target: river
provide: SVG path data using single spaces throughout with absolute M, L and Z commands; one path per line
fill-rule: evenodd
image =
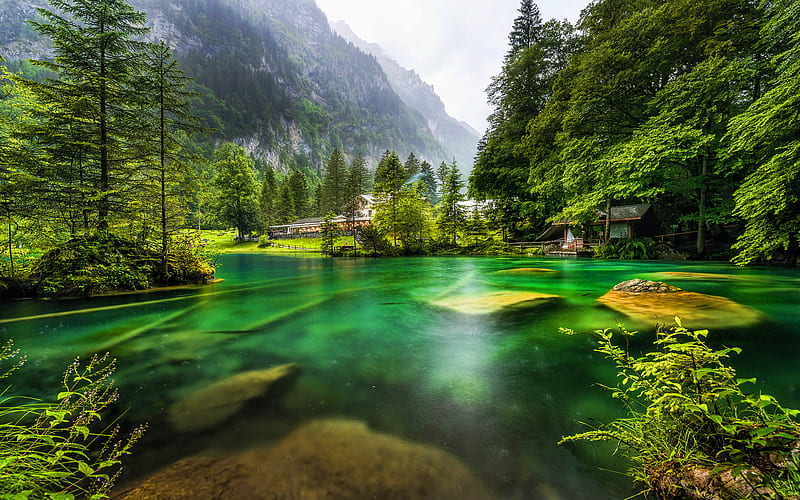
M 342 417 L 366 422 L 372 429 L 438 447 L 458 457 L 501 498 L 620 499 L 633 493 L 628 479 L 607 470 L 625 470 L 625 463 L 610 455 L 611 446 L 592 444 L 557 445 L 561 436 L 582 430 L 578 420 L 609 420 L 620 413 L 612 399 L 593 384 L 614 382 L 613 366 L 594 351 L 590 338 L 559 335 L 559 326 L 581 331 L 612 326 L 625 318 L 595 302 L 616 283 L 633 278 L 660 278 L 663 272 L 718 274 L 722 277 L 684 275 L 669 282 L 687 290 L 726 297 L 760 311 L 765 319 L 759 326 L 710 332 L 712 344 L 743 347 L 744 352 L 733 361 L 741 377 L 757 377 L 761 388 L 791 407 L 800 407 L 800 381 L 795 362 L 800 349 L 800 273 L 797 269 L 739 268 L 719 263 L 626 262 L 543 258 L 465 258 L 328 259 L 253 255 L 222 255 L 217 275 L 225 281 L 211 286 L 86 299 L 16 302 L 0 306 L 0 338 L 13 338 L 30 360 L 14 378 L 14 392 L 43 397 L 56 393 L 60 372 L 74 356 L 109 351 L 119 360 L 115 376 L 129 422 L 151 421 L 149 435 L 130 460 L 130 474 L 143 474 L 188 454 L 269 445 L 300 423 L 323 417 Z M 204 433 L 183 435 L 168 430 L 164 415 L 172 403 L 190 392 L 236 373 L 293 362 L 303 370 L 293 387 L 282 397 L 280 411 L 252 410 L 237 415 L 224 425 Z M 438 298 L 500 290 L 534 291 L 562 296 L 557 303 L 501 315 L 463 314 L 434 305 Z M 645 348 L 652 337 L 650 325 L 630 325 L 642 329 L 637 341 Z M 499 271 L 520 268 L 546 268 L 552 272 L 504 273 Z

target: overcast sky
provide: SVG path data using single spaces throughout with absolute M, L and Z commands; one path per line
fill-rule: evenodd
M 466 121 L 482 134 L 486 127 L 486 118 L 491 111 L 486 102 L 485 90 L 492 76 L 498 73 L 507 47 L 507 37 L 520 5 L 520 0 L 315 0 L 331 21 L 344 20 L 361 39 L 381 45 L 385 52 L 403 66 L 416 71 L 427 83 L 432 84 L 453 117 Z M 581 10 L 590 0 L 539 0 L 538 4 L 543 20 L 554 18 L 577 21 Z

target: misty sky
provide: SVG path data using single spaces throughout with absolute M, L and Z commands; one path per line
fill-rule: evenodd
M 453 117 L 466 121 L 482 134 L 486 127 L 486 118 L 491 111 L 486 102 L 485 90 L 492 76 L 498 73 L 507 47 L 507 38 L 520 4 L 517 0 L 315 0 L 331 21 L 344 20 L 361 39 L 381 45 L 387 54 L 403 66 L 417 71 L 425 81 L 433 85 Z M 576 22 L 582 9 L 590 0 L 539 0 L 538 5 L 544 21 L 553 17 Z

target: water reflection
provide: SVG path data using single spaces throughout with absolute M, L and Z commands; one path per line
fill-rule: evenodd
M 158 424 L 130 467 L 140 473 L 182 456 L 211 448 L 225 450 L 272 444 L 301 423 L 321 417 L 344 417 L 365 422 L 375 430 L 433 445 L 459 457 L 502 498 L 624 498 L 631 485 L 617 475 L 597 470 L 597 465 L 622 471 L 606 446 L 556 446 L 560 437 L 580 430 L 577 420 L 614 418 L 619 409 L 592 384 L 614 382 L 613 369 L 593 351 L 589 339 L 556 335 L 559 325 L 584 330 L 612 326 L 625 318 L 596 304 L 596 299 L 618 282 L 637 277 L 658 277 L 665 273 L 715 273 L 733 276 L 725 279 L 673 274 L 674 283 L 687 290 L 722 295 L 756 308 L 772 319 L 769 327 L 712 332 L 713 341 L 745 347 L 745 355 L 736 361 L 742 375 L 758 377 L 789 406 L 798 406 L 797 379 L 791 368 L 800 342 L 793 326 L 800 322 L 800 299 L 795 292 L 800 279 L 796 270 L 741 270 L 722 265 L 602 262 L 587 260 L 479 258 L 352 260 L 295 259 L 252 255 L 223 257 L 219 275 L 226 280 L 212 287 L 87 300 L 3 304 L 0 316 L 6 319 L 47 315 L 22 321 L 0 322 L 0 335 L 14 338 L 31 360 L 14 390 L 39 396 L 51 393 L 61 368 L 75 355 L 107 350 L 119 358 L 118 382 L 131 418 Z M 263 369 L 286 363 L 299 363 L 303 374 L 275 405 L 253 405 L 220 428 L 196 436 L 172 433 L 163 420 L 167 408 L 186 394 L 240 372 Z M 441 298 L 483 294 L 497 291 L 554 294 L 562 299 L 545 305 L 486 315 L 461 313 L 435 305 Z M 553 272 L 501 273 L 513 268 L 543 268 Z M 645 331 L 639 347 L 648 346 Z

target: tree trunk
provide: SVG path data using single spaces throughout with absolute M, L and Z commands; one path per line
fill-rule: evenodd
M 110 176 L 109 158 L 108 156 L 109 138 L 107 118 L 107 101 L 106 64 L 105 49 L 101 48 L 99 57 L 100 63 L 99 102 L 100 107 L 99 111 L 100 129 L 99 145 L 100 153 L 100 185 L 101 195 L 98 210 L 98 229 L 101 231 L 106 231 L 108 227 L 109 202 Z M 100 30 L 102 35 L 104 32 L 104 24 L 101 22 Z
M 709 161 L 707 156 L 703 156 L 702 160 L 701 181 L 700 196 L 698 206 L 698 228 L 696 244 L 696 249 L 698 257 L 702 256 L 705 250 L 706 236 L 707 199 L 708 195 L 707 179 L 709 172 Z
M 12 221 L 10 215 L 8 218 L 8 245 L 10 268 L 10 277 L 13 279 L 15 273 L 13 253 L 13 242 Z
M 608 244 L 610 240 L 611 216 L 611 207 L 612 201 L 610 197 L 606 201 L 605 211 L 606 213 L 606 217 L 604 231 L 603 236 L 604 244 Z
M 160 161 L 161 213 L 161 271 L 163 280 L 167 280 L 167 257 L 169 238 L 167 230 L 167 219 L 166 206 L 167 202 L 166 183 L 166 137 L 164 84 L 163 73 L 159 83 L 160 87 Z

